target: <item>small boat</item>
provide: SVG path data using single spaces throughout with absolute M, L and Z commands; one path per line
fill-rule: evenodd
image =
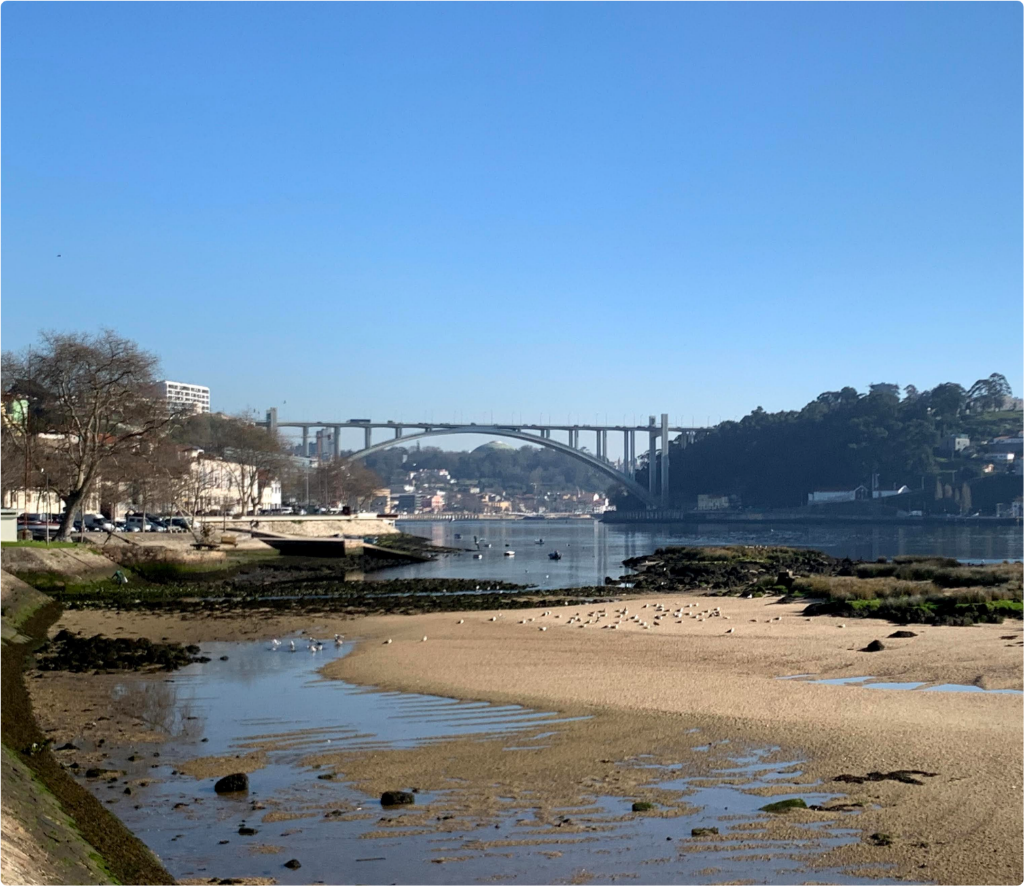
M 493 546 L 489 543 L 485 543 L 484 546 L 486 548 L 490 548 Z
M 462 538 L 462 535 L 459 533 L 455 533 L 454 536 L 455 540 L 456 538 L 457 540 Z
M 543 545 L 544 543 L 544 539 L 542 538 L 538 538 L 535 542 L 536 545 Z
M 505 551 L 504 552 L 504 556 L 510 558 L 515 556 L 515 551 L 513 550 L 507 550 Z
M 472 559 L 477 560 L 481 560 L 483 559 L 483 555 L 479 553 L 475 553 L 472 555 Z
M 548 553 L 548 558 L 551 560 L 558 560 L 562 559 L 562 555 L 556 550 Z

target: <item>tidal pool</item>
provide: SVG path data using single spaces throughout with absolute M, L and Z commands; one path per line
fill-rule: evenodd
M 201 648 L 211 661 L 189 666 L 169 676 L 128 676 L 116 687 L 117 704 L 172 736 L 164 744 L 109 748 L 105 766 L 123 769 L 127 776 L 111 782 L 85 782 L 158 855 L 175 878 L 272 877 L 281 883 L 337 883 L 564 882 L 711 883 L 749 879 L 760 883 L 859 882 L 840 870 L 807 867 L 823 850 L 859 840 L 855 813 L 800 827 L 806 838 L 784 841 L 764 839 L 748 827 L 768 817 L 758 809 L 769 801 L 800 795 L 809 803 L 826 803 L 840 796 L 818 785 L 794 785 L 792 793 L 774 793 L 800 773 L 800 761 L 770 762 L 776 747 L 736 753 L 729 765 L 699 777 L 690 776 L 686 759 L 665 768 L 656 789 L 678 794 L 680 814 L 664 817 L 631 813 L 632 797 L 591 794 L 583 806 L 559 809 L 557 822 L 524 799 L 501 798 L 487 814 L 435 814 L 458 808 L 460 788 L 417 794 L 415 806 L 386 809 L 348 782 L 302 762 L 321 750 L 395 750 L 465 736 L 510 736 L 503 753 L 542 753 L 546 743 L 574 718 L 528 708 L 405 693 L 375 691 L 319 676 L 318 669 L 350 649 L 326 644 L 322 652 L 306 652 L 304 638 L 296 637 L 298 652 L 264 643 L 206 643 Z M 267 765 L 251 773 L 248 795 L 216 795 L 213 778 L 200 780 L 180 774 L 177 767 L 198 756 L 240 755 L 266 748 Z M 719 837 L 691 839 L 694 827 L 719 827 Z M 773 787 L 769 798 L 747 791 Z M 292 858 L 302 863 L 297 870 L 283 866 Z M 654 766 L 638 759 L 628 765 Z

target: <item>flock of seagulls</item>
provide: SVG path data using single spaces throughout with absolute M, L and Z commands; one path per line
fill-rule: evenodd
M 323 650 L 325 642 L 312 637 L 307 637 L 307 651 L 314 654 Z M 344 636 L 336 633 L 333 639 L 334 647 L 341 647 L 344 642 Z M 270 651 L 277 651 L 282 645 L 281 641 L 274 637 L 271 641 Z M 297 649 L 295 640 L 291 638 L 288 642 L 289 652 L 295 653 Z

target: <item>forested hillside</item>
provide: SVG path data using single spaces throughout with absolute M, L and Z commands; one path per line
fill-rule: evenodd
M 979 381 L 968 390 L 952 382 L 924 391 L 892 384 L 872 384 L 865 395 L 850 387 L 822 394 L 798 411 L 768 413 L 759 407 L 738 422 L 725 422 L 689 446 L 673 444 L 670 460 L 670 487 L 676 507 L 692 506 L 698 493 L 735 494 L 746 507 L 797 507 L 806 503 L 809 491 L 870 485 L 872 475 L 877 473 L 881 489 L 902 485 L 931 492 L 939 475 L 948 479 L 955 469 L 957 485 L 981 476 L 981 465 L 962 458 L 949 463 L 935 451 L 944 436 L 961 432 L 975 441 L 1021 431 L 1022 412 L 1001 410 L 1012 395 L 1005 378 L 997 374 Z M 646 465 L 639 479 L 646 484 Z

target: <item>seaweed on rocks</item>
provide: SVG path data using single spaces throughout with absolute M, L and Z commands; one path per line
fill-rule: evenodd
M 198 655 L 199 648 L 194 646 L 184 647 L 176 643 L 155 643 L 147 639 L 109 638 L 98 634 L 87 638 L 78 636 L 66 630 L 62 630 L 39 651 L 37 664 L 38 670 L 49 671 L 133 670 L 154 669 L 173 670 L 196 661 L 209 660 Z

